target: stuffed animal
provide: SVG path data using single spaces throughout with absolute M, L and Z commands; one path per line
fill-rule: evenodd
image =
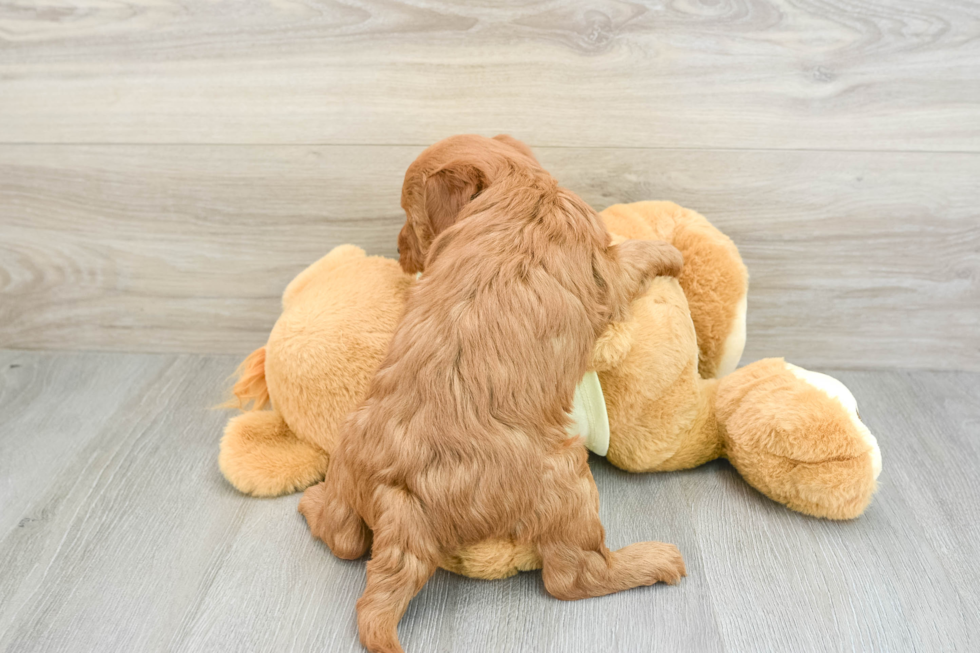
M 601 213 L 614 238 L 649 238 L 669 241 L 684 253 L 685 265 L 680 278 L 657 277 L 646 294 L 633 303 L 631 320 L 612 325 L 597 341 L 592 360 L 598 383 L 583 383 L 575 399 L 586 403 L 576 421 L 591 448 L 622 469 L 637 472 L 689 469 L 719 457 L 727 458 L 749 484 L 767 496 L 795 510 L 818 517 L 845 519 L 859 516 L 870 501 L 882 463 L 876 440 L 860 420 L 853 395 L 837 379 L 793 366 L 780 359 L 765 359 L 735 370 L 744 346 L 747 274 L 735 245 L 700 215 L 667 201 L 612 206 Z M 300 507 L 316 498 L 322 480 L 343 419 L 358 405 L 384 355 L 415 277 L 404 273 L 395 260 L 367 256 L 357 246 L 341 245 L 295 277 L 283 294 L 283 312 L 265 345 L 243 361 L 234 391 L 246 411 L 230 420 L 220 445 L 219 464 L 224 475 L 239 491 L 258 496 L 275 496 L 309 487 Z M 448 569 L 479 578 L 498 578 L 541 566 L 534 548 L 507 541 L 492 541 L 465 548 L 444 563 Z

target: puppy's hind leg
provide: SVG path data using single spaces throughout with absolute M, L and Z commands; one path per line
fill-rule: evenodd
M 299 511 L 306 519 L 312 534 L 326 543 L 334 554 L 339 558 L 351 560 L 363 557 L 371 545 L 371 532 L 363 520 L 338 490 L 335 471 L 332 467 L 327 474 L 327 480 L 306 490 L 298 506 Z
M 362 644 L 373 653 L 399 653 L 403 651 L 398 639 L 397 626 L 410 602 L 435 571 L 438 561 L 434 546 L 423 529 L 424 520 L 415 520 L 414 511 L 390 510 L 381 516 L 375 527 L 372 557 L 367 566 L 367 583 L 365 591 L 357 603 L 359 633 Z
M 583 474 L 572 485 L 557 484 L 566 490 L 561 496 L 562 508 L 556 512 L 554 521 L 537 543 L 543 564 L 543 581 L 548 592 L 559 599 L 572 600 L 604 595 L 636 587 L 662 582 L 676 584 L 686 573 L 683 559 L 675 546 L 659 542 L 643 542 L 630 545 L 612 552 L 604 545 L 605 533 L 598 516 L 598 494 L 587 465 Z

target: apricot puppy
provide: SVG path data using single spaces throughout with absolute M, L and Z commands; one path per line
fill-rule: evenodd
M 314 534 L 324 540 L 338 558 L 355 559 L 372 549 L 366 588 L 357 604 L 360 641 L 372 652 L 401 651 L 396 628 L 409 603 L 443 559 L 463 546 L 505 536 L 536 546 L 542 558 L 544 587 L 555 597 L 569 600 L 597 596 L 661 581 L 675 584 L 686 571 L 676 547 L 658 542 L 636 543 L 612 553 L 605 545 L 605 533 L 598 515 L 598 495 L 581 441 L 566 434 L 575 385 L 585 373 L 596 338 L 610 321 L 624 318 L 630 303 L 654 275 L 678 275 L 683 261 L 677 249 L 660 241 L 627 241 L 614 247 L 598 215 L 577 196 L 563 188 L 531 158 L 516 154 L 502 163 L 507 170 L 463 208 L 456 221 L 433 240 L 425 261 L 425 273 L 412 292 L 388 352 L 360 408 L 346 421 L 323 483 L 307 491 L 299 507 Z

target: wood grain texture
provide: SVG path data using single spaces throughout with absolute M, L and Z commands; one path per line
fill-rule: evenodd
M 404 218 L 398 203 L 402 173 L 421 147 L 293 146 L 68 146 L 0 145 L 0 345 L 8 347 L 139 351 L 244 353 L 262 344 L 279 313 L 280 294 L 293 275 L 336 245 L 352 241 L 372 253 L 394 256 L 395 236 Z M 713 151 L 606 148 L 537 148 L 542 162 L 566 185 L 599 209 L 619 201 L 666 198 L 700 211 L 737 242 L 751 272 L 747 360 L 782 355 L 804 366 L 870 367 L 881 366 L 980 370 L 980 163 L 980 155 L 949 153 Z
M 715 605 L 740 605 L 737 611 L 723 611 L 718 620 L 728 650 L 971 651 L 980 646 L 976 621 L 980 602 L 976 568 L 980 486 L 976 483 L 977 443 L 980 438 L 980 404 L 976 390 L 980 375 L 967 373 L 851 371 L 823 370 L 841 379 L 855 394 L 863 420 L 878 438 L 883 451 L 883 470 L 875 500 L 863 517 L 851 522 L 814 521 L 783 509 L 759 496 L 726 464 L 714 463 L 725 470 L 722 490 L 708 485 L 695 473 L 684 483 L 692 508 L 703 518 L 699 539 Z
M 250 1 L 231 3 L 125 0 L 118 2 L 6 4 L 0 10 L 0 142 L 427 144 L 455 132 L 511 132 L 538 146 L 583 146 L 980 151 L 980 4 L 966 0 L 713 0 L 472 3 L 461 0 Z
M 296 508 L 298 495 L 268 501 L 241 497 L 223 481 L 216 467 L 217 442 L 226 413 L 210 410 L 237 359 L 227 356 L 0 352 L 0 462 L 18 461 L 1 469 L 0 503 L 0 651 L 177 650 L 358 651 L 354 604 L 364 585 L 364 562 L 341 562 L 311 538 Z M 790 512 L 751 490 L 726 463 L 715 463 L 687 472 L 631 476 L 594 457 L 591 462 L 602 499 L 602 515 L 612 547 L 648 537 L 677 543 L 687 559 L 689 575 L 678 587 L 653 587 L 580 602 L 559 602 L 547 596 L 537 572 L 488 583 L 439 572 L 411 605 L 399 631 L 407 650 L 534 651 L 976 650 L 978 646 L 980 488 L 974 480 L 980 457 L 980 375 L 974 373 L 831 371 L 855 392 L 864 419 L 881 443 L 885 463 L 879 491 L 865 515 L 851 523 L 816 520 Z

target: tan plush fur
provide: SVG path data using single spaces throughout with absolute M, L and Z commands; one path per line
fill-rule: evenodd
M 229 422 L 226 432 L 232 435 L 223 439 L 219 457 L 219 466 L 224 475 L 241 491 L 257 496 L 275 496 L 304 489 L 322 478 L 330 457 L 324 449 L 299 438 L 292 432 L 280 414 L 272 410 L 252 410 L 235 417 Z
M 730 239 L 716 229 L 700 214 L 672 203 L 647 201 L 610 206 L 601 213 L 610 231 L 623 237 L 666 240 L 674 244 L 685 256 L 685 268 L 678 279 L 687 298 L 691 317 L 695 326 L 699 351 L 699 374 L 705 378 L 716 378 L 726 340 L 731 332 L 739 300 L 746 295 L 748 288 L 748 275 L 737 249 Z
M 234 388 L 242 404 L 253 402 L 261 409 L 271 394 L 273 407 L 268 411 L 253 410 L 231 420 L 227 425 L 218 462 L 226 478 L 241 491 L 258 496 L 274 496 L 304 488 L 323 478 L 340 426 L 364 396 L 370 380 L 384 356 L 414 280 L 401 272 L 397 262 L 379 257 L 366 257 L 362 249 L 346 244 L 336 248 L 293 279 L 283 295 L 283 313 L 272 330 L 267 345 L 250 355 L 240 369 L 241 378 Z
M 676 249 L 662 241 L 632 240 L 614 246 L 598 214 L 533 162 L 514 156 L 506 173 L 488 186 L 460 212 L 459 220 L 436 236 L 425 259 L 425 276 L 413 287 L 387 353 L 360 407 L 343 424 L 323 484 L 307 492 L 299 506 L 314 534 L 325 541 L 337 557 L 355 559 L 370 551 L 366 588 L 357 605 L 360 640 L 372 652 L 401 651 L 396 628 L 409 603 L 439 565 L 463 547 L 498 537 L 536 548 L 541 557 L 545 589 L 555 597 L 572 601 L 659 582 L 676 582 L 686 572 L 675 546 L 646 541 L 610 552 L 598 514 L 598 497 L 582 440 L 567 434 L 575 386 L 587 370 L 595 339 L 612 320 L 624 318 L 632 301 L 656 274 L 679 274 L 682 258 Z
M 866 461 L 845 470 L 846 483 L 819 474 L 806 480 L 806 502 L 788 499 L 792 495 L 766 479 L 775 470 L 761 440 L 740 440 L 741 446 L 729 444 L 725 420 L 739 420 L 731 433 L 744 434 L 751 423 L 767 429 L 766 417 L 776 419 L 786 409 L 759 394 L 724 394 L 723 411 L 718 406 L 719 388 L 735 388 L 755 384 L 757 374 L 784 374 L 782 370 L 759 361 L 719 380 L 701 378 L 697 373 L 698 347 L 684 292 L 675 280 L 657 279 L 633 306 L 631 320 L 611 326 L 597 341 L 592 364 L 600 373 L 611 423 L 609 461 L 631 471 L 664 471 L 695 466 L 727 453 L 740 473 L 757 489 L 794 509 L 820 517 L 845 518 L 859 516 L 875 485 Z M 337 387 L 341 382 L 364 388 L 379 365 L 386 347 L 370 347 L 373 358 L 364 355 L 356 336 L 371 331 L 388 342 L 414 278 L 401 272 L 396 261 L 367 256 L 357 248 L 345 245 L 324 257 L 300 276 L 309 279 L 309 291 L 303 300 L 286 307 L 265 348 L 279 353 L 267 362 L 271 389 L 288 388 L 299 400 L 271 392 L 272 410 L 247 412 L 229 422 L 220 452 L 221 469 L 230 482 L 243 492 L 265 497 L 293 491 L 321 479 L 341 421 L 364 397 Z M 459 573 L 482 578 L 499 578 L 541 565 L 535 552 L 504 540 L 457 552 L 442 565 Z M 804 461 L 810 470 L 839 467 L 838 460 L 808 458 L 821 442 L 842 438 L 841 447 L 862 447 L 852 431 L 819 427 L 836 423 L 847 415 L 839 403 L 821 400 L 803 405 L 816 428 L 783 434 L 795 447 L 787 462 Z M 843 485 L 865 488 L 858 501 L 838 490 Z M 810 388 L 797 379 L 785 378 L 787 384 L 806 392 Z M 324 455 L 316 456 L 295 446 L 296 439 Z M 322 306 L 330 306 L 331 322 L 321 324 Z M 310 480 L 310 459 L 316 460 L 316 478 Z M 263 439 L 252 420 L 266 427 Z M 778 477 L 792 482 L 797 478 L 783 474 Z M 347 303 L 358 296 L 362 304 Z M 377 327 L 389 324 L 387 334 Z
M 706 307 L 701 321 L 725 326 L 732 311 L 731 298 L 722 313 L 711 289 L 719 277 L 712 265 L 744 270 L 739 257 L 733 265 L 727 238 L 705 221 L 706 227 L 687 231 L 690 241 L 702 240 L 698 250 L 720 253 L 718 257 L 691 255 L 691 241 L 680 242 L 679 250 L 688 251 L 680 281 L 658 278 L 633 306 L 630 320 L 613 324 L 597 339 L 592 362 L 602 381 L 611 427 L 609 460 L 632 471 L 665 471 L 694 466 L 725 455 L 749 483 L 776 501 L 807 514 L 836 519 L 857 517 L 867 504 L 875 487 L 871 448 L 843 421 L 849 417 L 841 402 L 812 394 L 813 388 L 787 372 L 780 361 L 760 361 L 719 379 L 703 379 L 697 365 L 705 356 L 691 304 Z M 285 292 L 283 313 L 265 348 L 269 352 L 262 371 L 246 364 L 246 400 L 263 394 L 262 380 L 267 377 L 272 409 L 247 412 L 229 422 L 221 447 L 221 469 L 231 483 L 246 493 L 269 496 L 293 491 L 321 479 L 341 422 L 360 402 L 391 338 L 415 276 L 402 273 L 397 262 L 368 256 L 354 246 L 341 246 L 301 273 Z M 536 552 L 504 538 L 465 548 L 443 560 L 444 567 L 474 577 L 498 578 L 541 565 Z M 601 213 L 606 222 L 633 235 L 675 235 L 679 208 L 668 202 L 644 202 L 634 205 L 634 227 L 623 227 L 623 220 Z M 704 219 L 690 211 L 681 210 L 697 223 Z
M 766 359 L 753 364 L 722 380 L 716 400 L 718 419 L 725 427 L 723 436 L 725 455 L 752 485 L 771 498 L 803 513 L 835 519 L 848 519 L 860 515 L 869 504 L 876 485 L 871 449 L 858 430 L 853 418 L 840 410 L 840 402 L 800 380 L 790 372 L 782 359 Z

